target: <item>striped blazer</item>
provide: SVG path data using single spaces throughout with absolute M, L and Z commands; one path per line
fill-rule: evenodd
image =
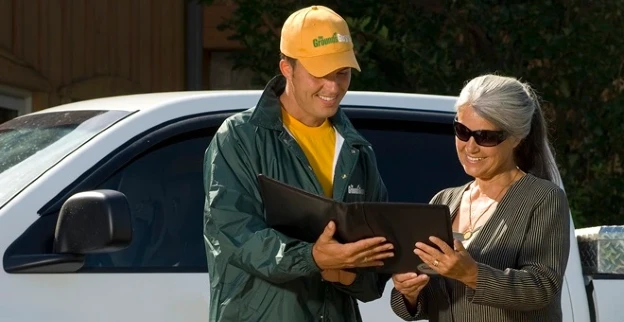
M 414 316 L 408 312 L 402 296 L 396 289 L 392 289 L 391 306 L 396 315 L 408 321 L 427 319 L 431 322 L 507 322 L 536 321 L 553 322 L 562 321 L 561 302 L 561 288 L 569 252 L 570 217 L 567 199 L 563 190 L 553 183 L 527 174 L 513 184 L 500 201 L 493 214 L 468 246 L 467 250 L 478 265 L 477 285 L 474 290 L 455 280 L 432 275 L 429 282 L 418 297 L 418 307 Z M 457 215 L 462 195 L 470 183 L 463 186 L 445 189 L 436 194 L 430 203 L 448 205 L 453 219 Z

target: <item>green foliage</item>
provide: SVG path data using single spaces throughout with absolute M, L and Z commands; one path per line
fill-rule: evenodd
M 256 83 L 260 86 L 277 73 L 280 27 L 287 16 L 296 9 L 313 4 L 325 4 L 344 16 L 350 27 L 363 73 L 354 73 L 351 89 L 457 95 L 465 82 L 471 78 L 486 73 L 495 73 L 517 77 L 532 84 L 544 101 L 543 106 L 551 122 L 553 142 L 577 227 L 605 224 L 624 224 L 624 177 L 622 168 L 624 121 L 624 36 L 624 1 L 547 0 L 533 1 L 456 0 L 452 1 L 424 0 L 419 1 L 375 0 L 292 1 L 266 0 L 229 0 L 238 7 L 233 17 L 221 27 L 235 32 L 233 37 L 248 49 L 235 55 L 236 66 L 253 69 L 257 75 Z

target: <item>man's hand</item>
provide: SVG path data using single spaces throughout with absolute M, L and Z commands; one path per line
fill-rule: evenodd
M 347 268 L 383 266 L 383 260 L 394 256 L 392 244 L 386 242 L 385 237 L 376 237 L 364 239 L 353 243 L 342 244 L 336 241 L 333 237 L 335 230 L 335 222 L 329 222 L 324 231 L 313 246 L 313 257 L 317 265 L 323 270 L 339 270 Z
M 410 306 L 414 307 L 416 305 L 418 296 L 423 288 L 425 287 L 429 280 L 428 276 L 424 274 L 410 273 L 404 273 L 400 274 L 394 274 L 392 277 L 395 289 L 400 292 L 410 305 Z
M 351 285 L 355 280 L 358 274 L 342 270 L 325 270 L 321 272 L 321 274 L 324 280 L 331 282 L 338 282 L 344 285 Z

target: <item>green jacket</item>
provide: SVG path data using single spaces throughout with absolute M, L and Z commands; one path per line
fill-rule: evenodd
M 369 272 L 360 272 L 354 283 L 347 287 L 341 284 L 323 281 L 312 256 L 312 244 L 290 238 L 275 230 L 268 228 L 263 218 L 263 208 L 256 177 L 260 173 L 317 194 L 322 194 L 322 189 L 301 148 L 282 126 L 279 98 L 285 87 L 285 79 L 279 75 L 268 83 L 256 107 L 232 116 L 224 122 L 213 138 L 205 154 L 204 169 L 204 188 L 207 196 L 204 214 L 204 236 L 210 280 L 210 321 L 283 321 L 292 322 L 315 321 L 361 321 L 356 299 L 370 301 L 380 298 L 389 276 L 382 276 Z M 339 111 L 331 120 L 344 141 L 335 170 L 333 198 L 345 201 L 387 201 L 387 191 L 378 171 L 374 153 L 369 143 L 356 131 L 343 112 Z

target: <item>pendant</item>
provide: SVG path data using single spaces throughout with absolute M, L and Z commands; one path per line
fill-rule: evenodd
M 469 230 L 470 231 L 466 231 L 463 235 L 464 239 L 467 240 L 471 238 L 472 234 L 473 233 Z

